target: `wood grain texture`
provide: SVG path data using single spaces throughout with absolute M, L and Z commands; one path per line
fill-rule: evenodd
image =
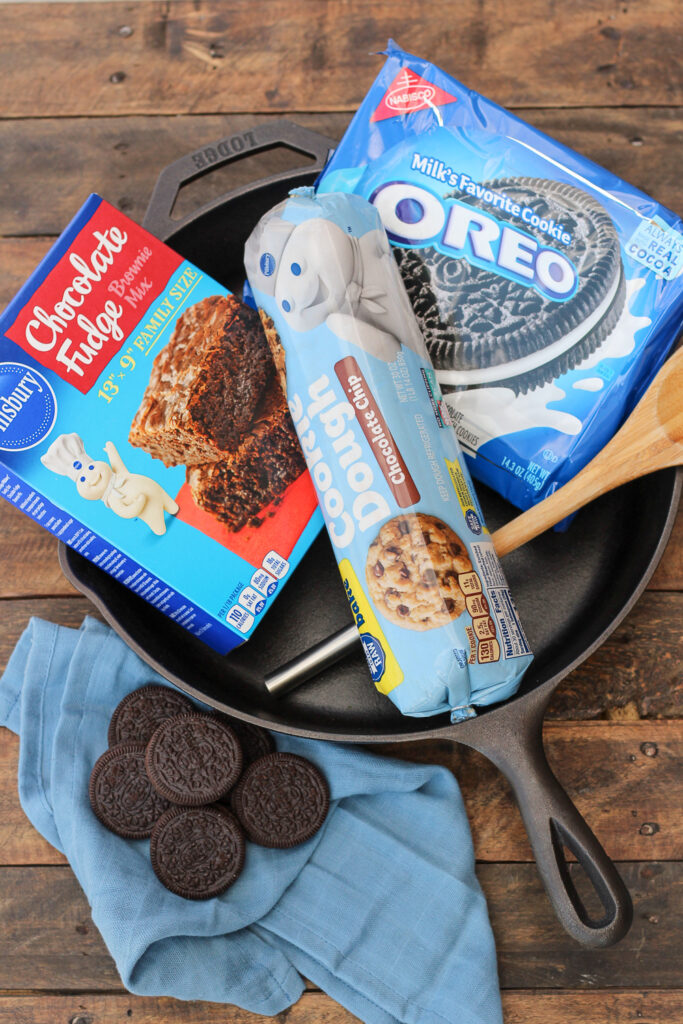
M 0 1024 L 122 1024 L 129 1021 L 138 1024 L 225 1024 L 267 1024 L 274 1019 L 220 1004 L 201 1002 L 181 1002 L 166 998 L 149 998 L 112 993 L 101 995 L 50 995 L 0 996 Z M 631 991 L 603 992 L 581 991 L 541 992 L 509 990 L 503 993 L 504 1024 L 628 1024 L 674 1024 L 683 1018 L 683 990 L 646 992 Z M 320 992 L 306 992 L 286 1016 L 287 1024 L 351 1024 L 359 1019 Z
M 0 265 L 2 269 L 2 274 L 0 278 L 0 310 L 3 310 L 23 285 L 54 242 L 54 237 L 0 238 Z M 3 204 L 0 208 L 0 216 L 8 209 L 8 204 Z
M 546 717 L 553 719 L 582 719 L 609 718 L 634 720 L 640 718 L 679 717 L 683 706 L 683 593 L 646 592 L 622 623 L 598 650 L 563 681 L 551 700 Z
M 504 1024 L 635 1024 L 672 1024 L 683 1019 L 683 990 L 643 992 L 625 991 L 614 992 L 604 991 L 578 991 L 548 992 L 508 991 L 503 993 Z M 95 1020 L 92 1024 L 105 1024 Z
M 679 810 L 683 802 L 683 721 L 643 722 L 632 724 L 605 722 L 548 722 L 544 730 L 544 741 L 551 768 L 614 860 L 675 860 L 683 850 L 683 824 Z M 395 744 L 375 750 L 404 759 L 446 765 L 454 774 L 463 792 L 478 861 L 532 861 L 531 849 L 507 781 L 486 758 L 472 750 L 446 741 L 426 740 L 419 744 Z
M 500 977 L 502 988 L 562 989 L 567 988 L 675 988 L 681 981 L 677 954 L 683 883 L 683 864 L 657 863 L 621 863 L 618 868 L 634 900 L 635 920 L 631 931 L 617 947 L 598 951 L 581 948 L 562 931 L 544 894 L 534 864 L 482 864 L 477 874 L 486 896 L 497 946 Z M 88 904 L 69 868 L 61 867 L 0 868 L 0 915 L 4 923 L 0 935 L 0 989 L 73 992 L 93 991 L 123 991 L 115 967 L 89 915 Z M 432 910 L 438 913 L 438 900 Z
M 656 590 L 683 590 L 683 506 L 681 506 L 676 520 L 663 558 L 649 583 L 649 589 Z
M 76 591 L 64 576 L 59 565 L 57 553 L 58 545 L 55 537 L 13 505 L 0 498 L 0 564 L 3 568 L 0 578 L 0 598 L 5 598 L 48 595 L 52 596 L 75 595 Z M 0 480 L 3 472 L 0 467 Z
M 449 0 L 433 0 L 427 17 L 417 18 L 411 0 L 378 0 L 369 6 L 361 0 L 297 0 L 234 0 L 208 2 L 4 5 L 0 10 L 0 62 L 6 70 L 0 85 L 0 107 L 10 118 L 31 115 L 87 115 L 142 113 L 171 114 L 212 111 L 355 110 L 383 62 L 371 54 L 384 47 L 389 35 L 503 104 L 518 106 L 644 105 L 681 103 L 683 88 L 680 64 L 671 58 L 671 44 L 683 25 L 680 7 L 663 0 L 625 5 L 601 0 L 575 5 L 530 0 L 522 7 L 462 0 L 455 11 Z
M 65 858 L 40 836 L 27 819 L 20 805 L 17 789 L 17 777 L 19 757 L 19 738 L 5 728 L 0 726 L 0 865 L 59 864 L 67 863 Z
M 544 738 L 551 766 L 585 818 L 599 836 L 610 857 L 616 860 L 675 860 L 683 849 L 683 821 L 679 812 L 683 801 L 683 721 L 626 723 L 548 723 Z M 471 826 L 477 860 L 481 862 L 529 862 L 534 859 L 508 784 L 492 763 L 470 749 L 445 741 L 425 740 L 420 743 L 377 746 L 375 752 L 411 761 L 442 764 L 452 771 L 460 784 Z M 18 737 L 0 727 L 0 866 L 64 864 L 64 858 L 39 836 L 24 815 L 17 797 Z
M 233 114 L 167 118 L 135 116 L 118 118 L 45 118 L 0 122 L 0 235 L 55 235 L 62 231 L 91 190 L 98 192 L 132 218 L 141 221 L 159 171 L 174 160 L 215 141 L 251 129 L 280 115 Z M 625 109 L 521 109 L 516 112 L 543 131 L 574 148 L 679 212 L 683 211 L 683 185 L 678 165 L 683 139 L 683 112 L 679 109 L 633 107 Z M 184 188 L 175 207 L 179 217 L 247 182 L 306 164 L 307 158 L 288 149 L 281 148 L 241 158 Z M 349 113 L 315 114 L 296 112 L 287 115 L 292 121 L 334 139 L 341 137 L 349 120 Z M 9 265 L 10 279 L 0 281 L 0 305 L 4 305 L 34 267 L 27 255 L 22 273 Z

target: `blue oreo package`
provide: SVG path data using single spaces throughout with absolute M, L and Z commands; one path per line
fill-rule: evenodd
M 351 194 L 316 195 L 302 188 L 261 218 L 245 246 L 245 265 L 324 518 L 375 686 L 407 715 L 424 716 L 449 711 L 454 721 L 472 716 L 476 705 L 486 705 L 513 695 L 532 658 L 414 316 L 376 208 Z
M 387 60 L 317 182 L 318 192 L 352 191 L 371 201 L 381 216 L 472 474 L 522 508 L 528 508 L 569 480 L 609 441 L 658 370 L 683 323 L 683 225 L 678 217 L 641 192 L 425 62 L 388 43 Z

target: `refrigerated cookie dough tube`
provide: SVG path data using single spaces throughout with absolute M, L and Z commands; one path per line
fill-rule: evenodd
M 403 713 L 420 717 L 449 711 L 453 721 L 472 716 L 475 707 L 510 697 L 533 658 L 498 560 L 377 210 L 353 194 L 315 195 L 312 189 L 298 189 L 261 219 L 247 242 L 244 255 L 247 274 L 274 354 L 302 449 L 313 480 L 373 682 Z

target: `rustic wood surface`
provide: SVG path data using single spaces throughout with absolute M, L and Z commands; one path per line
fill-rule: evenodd
M 683 67 L 679 58 L 683 11 L 680 0 L 579 0 L 575 5 L 533 0 L 521 6 L 498 0 L 438 0 L 420 9 L 405 0 L 229 0 L 222 2 L 143 2 L 0 4 L 0 305 L 8 302 L 90 191 L 96 191 L 139 221 L 159 170 L 174 158 L 281 115 L 332 138 L 339 138 L 380 65 L 379 51 L 389 35 L 672 207 L 683 212 Z M 563 682 L 548 709 L 544 737 L 552 768 L 614 859 L 633 896 L 636 916 L 628 937 L 614 949 L 590 953 L 569 940 L 555 921 L 538 879 L 526 836 L 507 784 L 485 758 L 459 745 L 437 741 L 381 747 L 384 753 L 448 766 L 461 782 L 497 944 L 505 1024 L 670 1024 L 683 1021 L 683 934 L 682 708 L 683 512 L 662 561 L 645 594 L 606 643 Z M 216 1004 L 133 997 L 125 992 L 65 859 L 34 831 L 20 809 L 16 788 L 19 740 L 0 728 L 0 1024 L 254 1024 L 266 1019 Z M 0 672 L 32 614 L 74 627 L 95 610 L 60 575 L 54 540 L 15 509 L 1 503 L 0 516 Z M 307 163 L 301 154 L 281 149 L 248 157 L 181 191 L 174 213 L 177 217 L 246 181 Z M 291 1024 L 346 1024 L 355 1018 L 311 986 L 286 1017 Z

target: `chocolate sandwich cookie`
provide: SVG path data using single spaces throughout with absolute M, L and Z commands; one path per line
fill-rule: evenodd
M 173 807 L 159 819 L 151 835 L 150 854 L 153 870 L 164 886 L 172 892 L 186 899 L 203 900 L 218 896 L 234 883 L 242 871 L 245 855 L 245 838 L 235 817 L 222 807 L 216 805 L 200 807 Z
M 154 789 L 145 770 L 145 745 L 138 743 L 124 743 L 108 749 L 97 761 L 91 774 L 89 786 L 89 796 L 92 809 L 99 821 L 108 829 L 121 837 L 131 839 L 143 839 L 149 837 L 155 824 L 169 807 L 169 802 Z
M 286 753 L 274 753 L 258 759 L 246 771 L 231 796 L 231 805 L 250 840 L 260 845 L 275 848 L 290 848 L 306 841 L 319 830 L 325 820 L 329 807 L 329 790 L 324 776 L 310 761 L 297 755 Z
M 231 728 L 237 736 L 242 750 L 243 758 L 243 771 L 254 761 L 276 751 L 275 743 L 270 733 L 264 729 L 241 720 L 232 718 L 219 712 L 217 717 Z
M 434 365 L 444 388 L 508 387 L 520 394 L 553 380 L 577 366 L 601 344 L 613 330 L 623 310 L 626 291 L 618 237 L 613 222 L 599 202 L 574 185 L 545 179 L 519 177 L 489 181 L 481 187 L 509 200 L 509 208 L 530 210 L 523 224 L 513 213 L 497 208 L 495 218 L 536 239 L 539 246 L 554 246 L 575 268 L 578 280 L 575 293 L 561 302 L 538 292 L 531 279 L 528 285 L 433 249 L 394 250 L 399 266 Z M 547 233 L 554 225 L 561 225 L 566 244 Z M 459 202 L 480 206 L 475 197 L 453 193 Z
M 192 713 L 195 709 L 190 700 L 176 691 L 164 686 L 150 684 L 131 692 L 119 703 L 112 716 L 108 732 L 108 740 L 110 747 L 123 742 L 133 742 L 147 744 L 158 727 L 168 719 L 184 713 Z
M 180 715 L 167 721 L 157 729 L 147 746 L 145 762 L 148 775 L 155 789 L 168 800 L 184 806 L 196 806 L 215 802 L 226 794 L 240 776 L 243 760 L 240 744 L 233 730 L 214 716 L 196 713 Z

